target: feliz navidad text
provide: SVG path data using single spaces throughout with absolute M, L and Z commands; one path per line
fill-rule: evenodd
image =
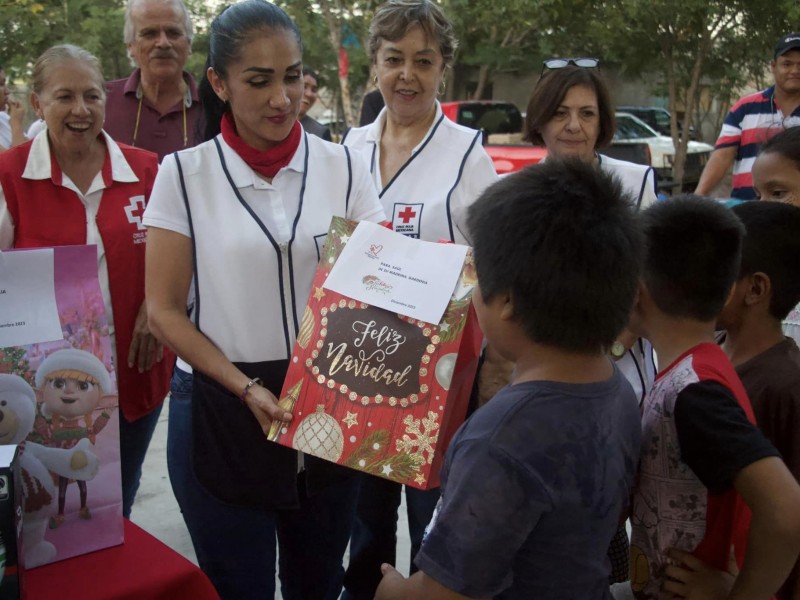
M 408 364 L 401 370 L 388 368 L 385 362 L 388 356 L 395 354 L 406 342 L 407 338 L 395 329 L 387 326 L 378 327 L 376 320 L 368 321 L 353 321 L 352 330 L 356 336 L 351 343 L 358 351 L 350 351 L 348 342 L 328 342 L 327 347 L 326 359 L 330 360 L 328 371 L 331 378 L 343 370 L 357 377 L 363 377 L 388 386 L 404 387 L 408 382 L 408 377 L 414 365 Z

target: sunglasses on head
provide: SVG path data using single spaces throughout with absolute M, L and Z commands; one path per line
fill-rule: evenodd
M 600 60 L 596 58 L 582 57 L 580 58 L 554 58 L 543 61 L 542 74 L 546 68 L 547 69 L 551 70 L 560 69 L 572 65 L 581 68 L 596 68 L 599 64 Z

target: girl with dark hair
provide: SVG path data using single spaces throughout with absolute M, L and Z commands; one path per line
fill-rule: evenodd
M 296 118 L 303 93 L 302 47 L 298 28 L 281 9 L 263 0 L 248 0 L 230 6 L 215 19 L 210 28 L 207 80 L 201 85 L 209 141 L 164 159 L 144 221 L 149 228 L 147 250 L 147 297 L 153 331 L 181 357 L 173 378 L 168 439 L 168 461 L 171 483 L 189 529 L 199 562 L 224 599 L 273 598 L 275 589 L 275 566 L 277 557 L 283 597 L 288 600 L 321 600 L 333 596 L 353 517 L 357 480 L 352 471 L 267 441 L 270 424 L 292 418 L 276 404 L 329 223 L 334 214 L 357 220 L 382 221 L 384 217 L 365 164 L 343 148 L 304 133 Z M 185 302 L 194 281 L 194 304 L 188 317 Z

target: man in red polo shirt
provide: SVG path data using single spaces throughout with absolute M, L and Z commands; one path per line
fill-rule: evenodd
M 193 146 L 202 141 L 202 110 L 196 84 L 191 74 L 183 70 L 191 50 L 193 30 L 191 18 L 182 0 L 128 0 L 125 13 L 124 38 L 130 59 L 136 68 L 129 78 L 108 82 L 105 129 L 116 141 L 147 149 L 157 153 L 160 161 L 166 155 L 180 149 Z

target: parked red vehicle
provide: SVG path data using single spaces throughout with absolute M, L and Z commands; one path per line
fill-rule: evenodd
M 485 149 L 492 159 L 498 175 L 521 170 L 524 166 L 537 163 L 545 157 L 548 151 L 542 147 L 535 147 L 523 141 L 523 118 L 516 106 L 509 102 L 495 101 L 455 101 L 442 103 L 442 109 L 445 115 L 453 121 L 474 129 L 483 130 L 485 137 Z

